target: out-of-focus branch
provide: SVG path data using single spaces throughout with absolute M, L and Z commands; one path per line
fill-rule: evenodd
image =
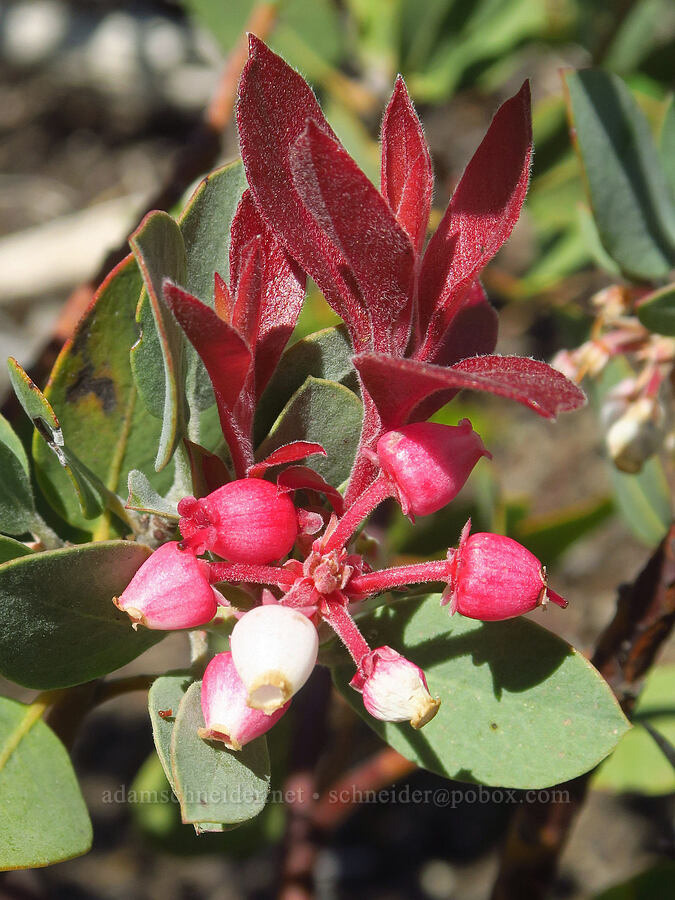
M 642 686 L 642 681 L 671 632 L 675 623 L 675 525 L 673 525 L 633 584 L 620 587 L 615 616 L 600 636 L 592 662 L 608 681 L 625 713 L 630 716 Z M 568 793 L 567 802 L 536 803 L 521 806 L 514 816 L 503 852 L 500 869 L 492 894 L 492 900 L 516 900 L 521 897 L 542 900 L 549 894 L 561 855 L 573 824 L 583 804 L 592 772 L 560 786 Z

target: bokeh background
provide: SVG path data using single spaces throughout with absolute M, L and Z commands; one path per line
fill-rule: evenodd
M 530 77 L 534 103 L 535 163 L 524 213 L 509 243 L 485 272 L 484 284 L 501 317 L 499 350 L 547 358 L 586 339 L 592 322 L 591 296 L 618 279 L 599 265 L 580 167 L 570 142 L 560 69 L 599 66 L 623 77 L 656 132 L 675 75 L 675 6 L 671 0 L 297 0 L 255 5 L 251 0 L 209 0 L 113 2 L 102 0 L 0 2 L 0 352 L 14 356 L 41 382 L 110 251 L 119 247 L 167 184 L 181 195 L 190 188 L 182 158 L 203 146 L 205 124 L 224 114 L 217 141 L 205 144 L 212 165 L 236 156 L 236 133 L 223 90 L 223 72 L 251 21 L 263 23 L 266 40 L 310 80 L 336 133 L 372 179 L 378 181 L 380 119 L 397 73 L 402 72 L 424 124 L 437 173 L 433 225 L 499 104 Z M 550 425 L 518 407 L 486 397 L 452 403 L 444 422 L 469 415 L 494 455 L 494 464 L 481 463 L 453 510 L 414 531 L 394 513 L 378 522 L 401 560 L 443 551 L 470 512 L 479 527 L 511 533 L 551 564 L 555 588 L 570 599 L 570 609 L 546 611 L 545 625 L 586 651 L 613 613 L 618 584 L 634 578 L 660 535 L 628 514 L 605 455 L 595 406 Z M 142 696 L 129 695 L 92 713 L 74 747 L 74 758 L 94 820 L 95 848 L 89 856 L 43 870 L 0 874 L 0 897 L 31 898 L 258 898 L 275 896 L 284 824 L 282 804 L 273 804 L 260 820 L 228 834 L 197 837 L 179 822 L 176 803 L 122 803 L 129 790 L 163 790 L 163 776 L 152 758 L 152 739 Z M 408 802 L 367 804 L 358 808 L 324 839 L 315 869 L 321 898 L 481 898 L 489 895 L 500 847 L 515 806 L 464 798 L 452 809 Z M 672 770 L 643 733 L 644 744 L 603 775 L 602 770 L 569 842 L 552 897 L 665 898 L 675 892 Z M 319 774 L 323 779 L 376 749 L 376 738 L 336 699 L 332 700 L 330 736 Z M 182 636 L 172 636 L 127 670 L 160 672 L 186 662 Z M 673 728 L 672 668 L 652 687 L 662 728 Z M 313 295 L 302 318 L 298 335 L 335 321 L 320 297 Z M 444 782 L 418 771 L 398 786 L 434 790 Z M 275 758 L 283 758 L 292 742 L 288 731 L 274 730 Z M 0 373 L 0 390 L 14 419 L 5 376 Z M 646 768 L 659 774 L 641 786 L 639 773 Z M 16 687 L 7 686 L 9 696 L 25 697 Z M 663 661 L 675 661 L 672 644 Z

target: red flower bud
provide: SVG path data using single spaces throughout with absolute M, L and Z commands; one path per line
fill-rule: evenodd
M 463 419 L 457 427 L 427 422 L 407 425 L 383 435 L 377 445 L 377 456 L 382 469 L 396 485 L 399 500 L 405 514 L 428 515 L 441 509 L 456 496 L 481 456 L 490 456 L 468 419 Z
M 183 498 L 177 506 L 181 518 L 179 526 L 184 537 L 183 546 L 191 547 L 199 554 L 209 549 L 223 558 L 236 563 L 264 564 L 283 558 L 291 549 L 299 532 L 296 511 L 290 496 L 278 492 L 277 487 L 271 483 L 257 478 L 245 478 L 228 483 L 199 501 L 191 497 Z
M 201 690 L 201 704 L 206 727 L 199 729 L 199 736 L 206 740 L 220 740 L 230 749 L 239 750 L 248 743 L 266 732 L 281 718 L 288 708 L 290 701 L 269 715 L 257 709 L 251 708 L 247 703 L 247 691 L 236 669 L 230 652 L 216 654 L 205 669 Z
M 529 612 L 552 601 L 565 609 L 568 602 L 548 588 L 546 570 L 535 556 L 518 542 L 507 537 L 490 533 L 479 533 L 469 536 L 470 521 L 463 531 L 458 550 L 451 557 L 449 583 L 442 602 L 449 602 L 453 613 L 457 611 L 467 617 L 485 621 L 503 620 Z
M 168 630 L 199 627 L 209 622 L 216 613 L 218 595 L 209 582 L 209 566 L 204 560 L 197 559 L 191 550 L 181 550 L 176 542 L 169 542 L 159 547 L 138 570 L 127 587 L 119 598 L 115 597 L 113 601 L 120 610 L 127 612 L 136 628 L 141 624 L 151 629 Z

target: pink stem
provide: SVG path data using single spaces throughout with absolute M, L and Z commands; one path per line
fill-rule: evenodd
M 448 583 L 450 562 L 446 560 L 442 560 L 391 568 L 353 577 L 348 584 L 348 593 L 365 597 L 393 588 L 418 583 L 437 581 Z
M 224 563 L 208 563 L 210 571 L 210 581 L 213 583 L 217 582 L 246 583 L 273 585 L 287 590 L 296 578 L 293 574 L 281 568 L 269 566 L 240 563 Z
M 319 608 L 322 616 L 339 636 L 358 667 L 364 656 L 370 653 L 371 649 L 347 610 L 346 606 L 347 600 L 341 592 L 337 591 L 327 597 L 322 597 Z
M 336 528 L 328 538 L 323 547 L 325 553 L 345 547 L 364 519 L 382 502 L 389 497 L 393 496 L 393 487 L 390 481 L 384 474 L 380 473 L 377 477 L 358 499 L 350 506 L 339 521 Z

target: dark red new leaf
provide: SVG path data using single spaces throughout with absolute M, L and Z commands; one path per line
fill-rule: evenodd
M 214 274 L 214 307 L 218 317 L 227 322 L 231 322 L 233 311 L 233 299 L 227 284 L 217 271 Z
M 230 252 L 230 287 L 236 301 L 233 324 L 246 337 L 255 356 L 255 388 L 257 398 L 262 394 L 293 331 L 304 300 L 305 276 L 292 261 L 262 218 L 253 200 L 251 193 L 247 190 L 242 197 L 232 225 Z M 249 284 L 246 289 L 243 280 L 246 257 L 254 240 L 260 248 L 260 288 L 257 302 Z M 244 329 L 238 324 L 242 318 L 253 318 L 253 309 L 257 305 L 254 330 Z
M 225 463 L 217 456 L 200 445 L 186 439 L 184 443 L 187 450 L 192 476 L 192 492 L 194 497 L 199 498 L 206 496 L 231 480 L 231 475 Z
M 529 83 L 525 82 L 518 93 L 503 104 L 496 114 L 483 141 L 469 163 L 452 197 L 441 223 L 428 245 L 421 268 L 419 288 L 419 300 L 421 332 L 432 349 L 441 339 L 450 322 L 465 302 L 468 288 L 482 269 L 508 238 L 518 218 L 527 190 L 532 152 L 532 142 Z
M 397 220 L 409 236 L 417 254 L 421 254 L 427 229 L 433 190 L 433 175 L 431 159 L 422 128 L 409 96 L 403 78 L 399 76 L 383 119 L 381 134 L 382 147 L 381 170 L 381 192 L 388 202 Z
M 526 357 L 506 356 L 485 356 L 468 358 L 449 368 L 413 360 L 396 359 L 375 353 L 363 353 L 354 357 L 354 362 L 368 391 L 380 414 L 384 431 L 398 427 L 407 422 L 420 403 L 440 391 L 470 389 L 488 392 L 520 402 L 546 418 L 553 418 L 561 412 L 576 409 L 586 402 L 582 391 L 562 374 L 544 363 Z
M 287 463 L 296 462 L 315 454 L 327 455 L 325 450 L 320 444 L 306 441 L 295 441 L 277 448 L 263 460 L 249 467 L 247 474 L 250 477 L 260 477 L 268 469 L 275 466 Z
M 222 429 L 230 448 L 237 477 L 242 477 L 251 461 L 252 453 L 250 426 L 254 408 L 253 398 L 244 390 L 252 363 L 251 353 L 243 339 L 228 323 L 224 321 L 208 306 L 167 279 L 163 286 L 164 298 L 187 337 L 193 345 L 205 366 L 213 387 Z
M 412 288 L 414 273 L 414 252 L 407 234 L 399 225 L 385 200 L 338 142 L 310 122 L 293 147 L 290 158 L 294 184 L 303 202 L 343 260 L 340 264 L 343 277 L 351 289 L 348 296 L 342 296 L 336 310 L 349 323 L 356 314 L 354 305 L 360 306 L 359 319 L 370 317 L 373 347 L 384 352 L 403 353 L 409 337 Z
M 238 332 L 248 345 L 254 356 L 259 332 L 263 287 L 263 267 L 261 243 L 261 236 L 255 236 L 241 250 L 237 287 L 232 292 L 235 298 L 230 325 Z
M 249 185 L 257 206 L 274 233 L 293 258 L 316 282 L 328 300 L 341 315 L 345 302 L 351 302 L 352 320 L 347 322 L 356 346 L 368 346 L 370 338 L 369 320 L 351 297 L 353 287 L 346 283 L 343 273 L 348 267 L 339 250 L 331 242 L 319 223 L 305 206 L 293 181 L 290 158 L 291 150 L 310 121 L 325 134 L 334 136 L 311 90 L 303 78 L 254 36 L 249 37 L 249 58 L 242 72 L 237 110 L 240 149 Z
M 339 517 L 343 514 L 344 506 L 342 495 L 317 472 L 305 466 L 291 466 L 280 473 L 277 482 L 279 489 L 283 491 L 309 490 L 319 492 L 324 494 Z

